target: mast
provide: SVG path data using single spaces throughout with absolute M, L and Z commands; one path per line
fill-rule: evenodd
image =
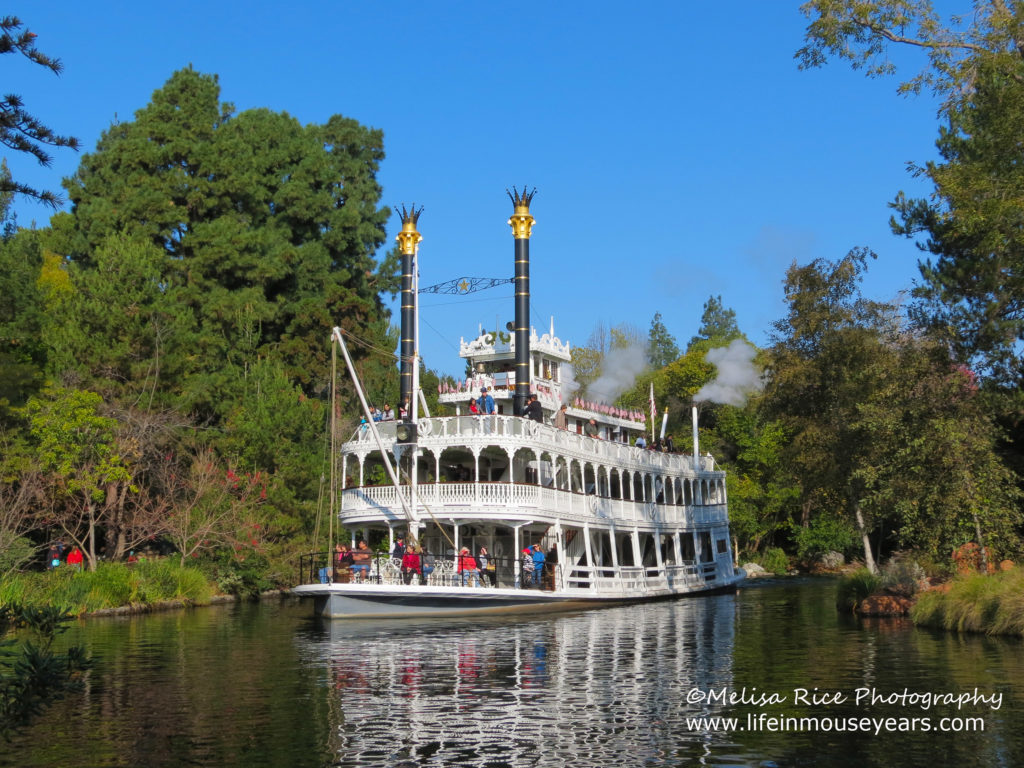
M 414 258 L 418 243 L 423 239 L 415 227 L 424 208 L 417 209 L 414 204 L 408 211 L 403 204 L 401 209 L 402 229 L 396 238 L 401 251 L 401 263 L 402 275 L 401 279 L 400 342 L 400 387 L 399 408 L 408 407 L 407 420 L 413 421 L 414 391 L 414 369 L 416 321 L 415 317 L 417 300 L 414 283 Z
M 531 370 L 530 352 L 529 261 L 529 241 L 534 220 L 529 210 L 530 204 L 536 193 L 536 188 L 528 193 L 525 186 L 521 192 L 514 187 L 507 192 L 514 205 L 514 213 L 507 223 L 512 227 L 515 245 L 515 310 L 514 327 L 515 349 L 515 369 L 516 381 L 514 393 L 513 410 L 514 415 L 522 415 L 530 392 Z

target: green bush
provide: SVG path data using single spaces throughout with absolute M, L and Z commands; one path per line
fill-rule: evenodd
M 762 567 L 767 571 L 779 575 L 783 575 L 787 573 L 789 569 L 789 558 L 781 548 L 770 548 L 754 557 L 753 561 Z
M 268 576 L 270 568 L 267 558 L 259 554 L 249 552 L 244 559 L 235 557 L 230 553 L 224 552 L 213 564 L 212 575 L 220 592 L 246 598 L 255 598 L 262 592 L 274 587 Z
M 212 590 L 202 573 L 192 568 L 183 568 L 173 560 L 146 561 L 131 566 L 121 563 L 100 563 L 95 571 L 78 571 L 65 567 L 46 572 L 14 574 L 0 582 L 0 603 L 18 603 L 26 605 L 54 605 L 76 614 L 129 605 L 149 605 L 168 600 L 181 600 L 197 604 L 208 603 Z
M 837 609 L 842 610 L 847 610 L 855 612 L 862 601 L 879 590 L 883 584 L 881 578 L 867 569 L 863 568 L 839 580 L 837 590 Z
M 856 532 L 847 520 L 831 513 L 823 513 L 812 519 L 808 527 L 798 526 L 793 528 L 798 558 L 802 561 L 810 561 L 823 554 L 834 551 L 847 555 L 857 543 Z

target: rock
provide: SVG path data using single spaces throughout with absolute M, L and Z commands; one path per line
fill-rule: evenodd
M 858 613 L 863 616 L 903 616 L 907 614 L 913 604 L 913 600 L 907 597 L 882 594 L 866 597 L 858 607 Z
M 842 567 L 845 563 L 845 558 L 842 553 L 834 551 L 829 551 L 818 557 L 818 562 L 822 568 L 832 570 Z
M 1006 571 L 1010 570 L 1014 568 L 1014 561 L 1007 559 L 1000 562 L 999 566 L 999 570 Z
M 757 563 L 750 562 L 744 564 L 741 566 L 746 573 L 748 578 L 756 578 L 772 576 L 773 574 L 770 573 Z

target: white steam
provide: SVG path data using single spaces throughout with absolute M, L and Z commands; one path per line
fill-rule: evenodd
M 634 345 L 628 347 L 611 349 L 603 358 L 601 376 L 587 387 L 588 396 L 605 403 L 613 403 L 624 392 L 633 387 L 637 377 L 648 366 L 647 351 L 643 346 Z
M 717 367 L 717 375 L 715 379 L 702 387 L 694 396 L 694 402 L 708 401 L 742 407 L 749 393 L 760 391 L 762 384 L 761 375 L 752 362 L 757 354 L 756 348 L 747 342 L 740 339 L 735 339 L 727 347 L 711 348 L 704 359 Z

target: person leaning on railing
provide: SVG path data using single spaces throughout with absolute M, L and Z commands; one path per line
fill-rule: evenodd
M 360 541 L 357 548 L 351 552 L 353 565 L 351 567 L 353 580 L 359 582 L 363 582 L 369 577 L 372 554 L 365 541 Z

